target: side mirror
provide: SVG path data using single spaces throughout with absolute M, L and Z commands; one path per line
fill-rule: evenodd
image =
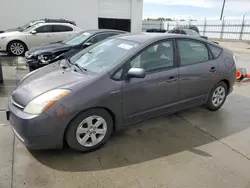
M 146 75 L 145 70 L 141 68 L 132 68 L 128 71 L 127 76 L 131 78 L 133 77 L 136 78 L 144 78 Z
M 32 30 L 30 33 L 34 35 L 35 34 L 37 33 L 36 30 Z

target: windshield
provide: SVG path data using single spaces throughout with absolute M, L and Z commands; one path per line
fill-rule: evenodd
M 110 39 L 105 41 L 98 44 L 98 45 L 86 52 L 87 51 L 80 52 L 70 58 L 70 62 L 76 64 L 77 64 L 88 71 L 90 71 L 95 73 L 99 73 L 105 70 L 109 67 L 116 64 L 122 58 L 130 51 L 138 45 L 137 43 L 130 41 L 123 40 L 119 39 Z
M 35 21 L 29 21 L 31 22 L 22 25 L 18 27 L 13 29 L 9 29 L 8 31 L 12 31 L 17 30 L 21 32 L 29 28 L 34 25 Z
M 27 28 L 22 30 L 22 31 L 27 32 L 29 32 L 40 26 L 39 22 L 38 24 L 29 25 Z
M 200 36 L 199 33 L 196 32 L 196 31 L 189 29 L 184 29 L 184 31 L 185 31 L 187 35 L 192 36 Z
M 85 33 L 80 33 L 72 37 L 65 39 L 67 40 L 65 40 L 61 42 L 70 46 L 73 46 L 78 45 L 82 43 L 88 39 L 91 35 L 90 33 L 84 32 Z

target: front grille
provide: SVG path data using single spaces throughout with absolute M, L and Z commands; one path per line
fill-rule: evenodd
M 14 101 L 14 100 L 11 96 L 10 100 L 13 105 L 21 109 L 24 109 L 24 106 L 21 105 Z

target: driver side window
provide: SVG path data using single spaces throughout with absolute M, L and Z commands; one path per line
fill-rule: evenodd
M 171 41 L 163 41 L 165 42 L 158 43 L 146 49 L 135 58 L 131 61 L 131 68 L 143 68 L 147 73 L 156 72 L 167 69 L 173 67 L 174 63 L 174 53 L 173 42 Z

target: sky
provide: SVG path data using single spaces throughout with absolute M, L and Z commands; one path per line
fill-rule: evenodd
M 143 18 L 156 18 L 161 17 L 170 18 L 183 19 L 187 19 L 192 18 L 190 19 L 204 20 L 205 18 L 210 19 L 219 19 L 223 2 L 223 0 L 144 0 Z M 250 18 L 250 0 L 226 0 L 224 15 L 226 19 L 241 19 L 245 13 L 246 18 Z

